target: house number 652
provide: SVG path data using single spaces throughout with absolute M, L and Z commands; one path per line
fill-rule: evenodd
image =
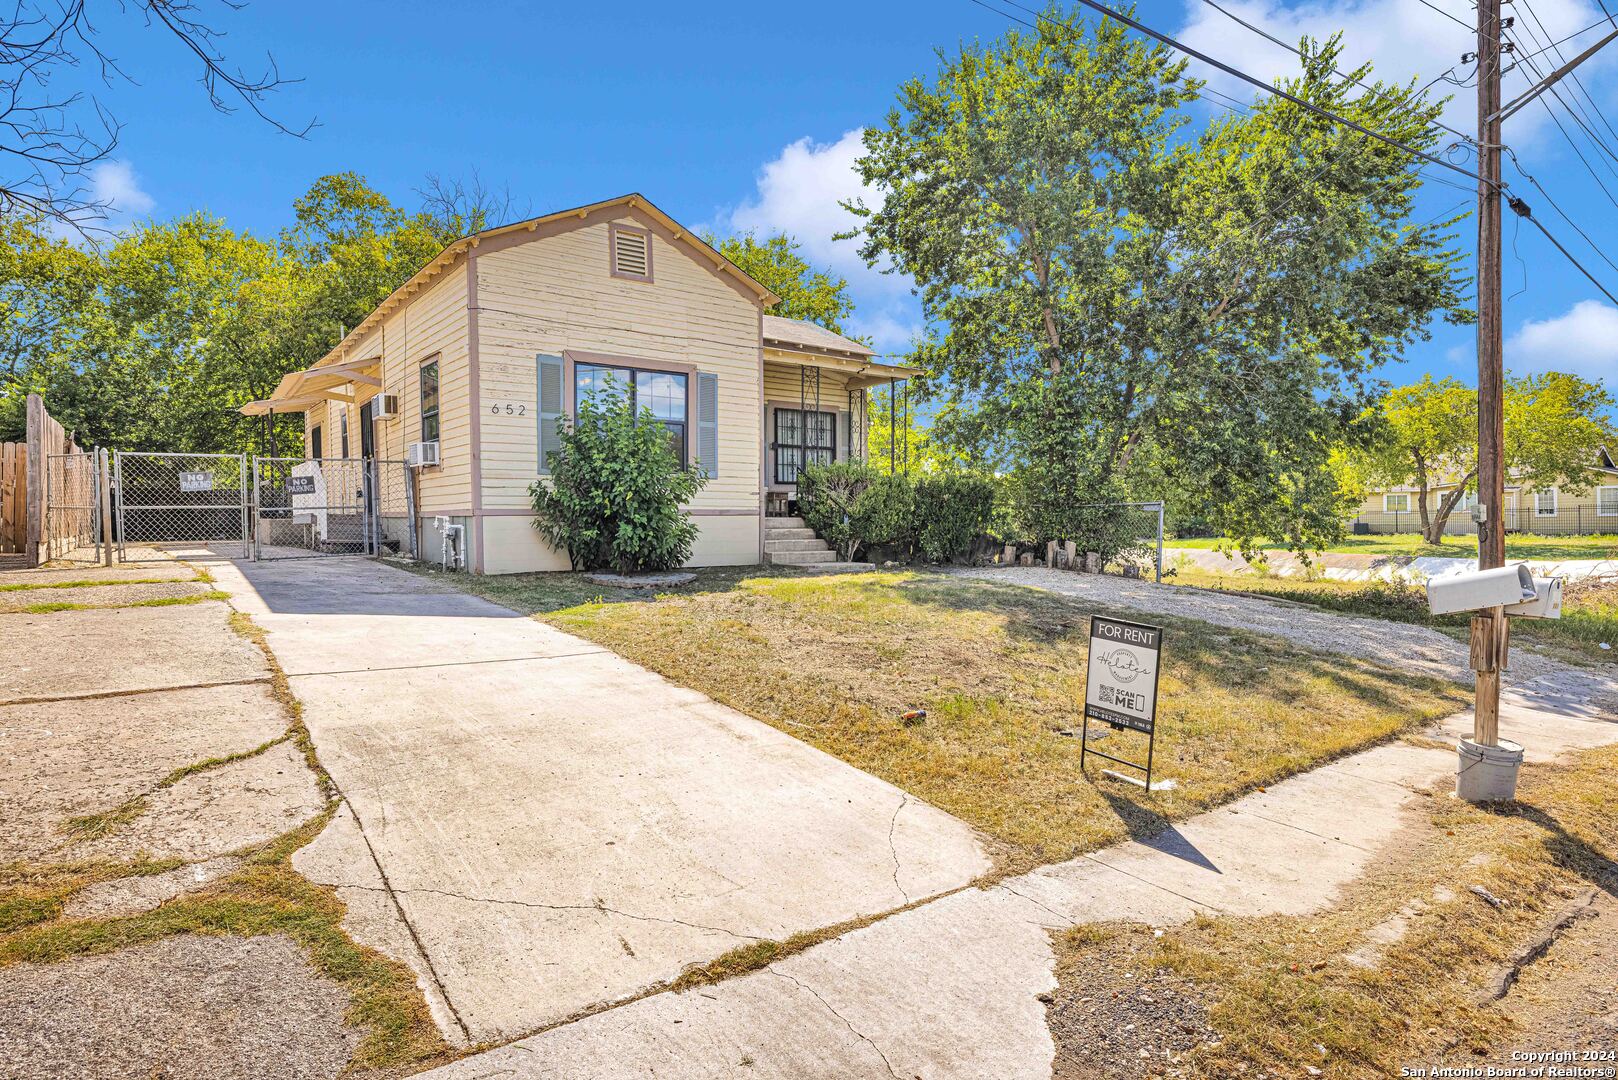
M 505 415 L 524 416 L 526 412 L 526 404 L 500 403 L 491 404 L 489 411 L 491 415 Z

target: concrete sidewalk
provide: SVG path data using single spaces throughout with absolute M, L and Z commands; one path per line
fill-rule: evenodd
M 1454 774 L 1455 753 L 1393 744 L 1349 757 L 1207 813 L 1145 841 L 1130 842 L 981 889 L 965 890 L 889 918 L 717 986 L 647 998 L 423 1074 L 436 1080 L 528 1080 L 587 1076 L 597 1080 L 690 1080 L 725 1077 L 923 1080 L 1050 1080 L 1054 1049 L 1039 996 L 1056 987 L 1050 932 L 1089 922 L 1128 920 L 1169 926 L 1200 912 L 1236 914 L 1306 913 L 1329 905 L 1398 834 L 1416 789 Z M 1553 713 L 1525 706 L 1521 696 L 1508 700 L 1502 719 L 1503 734 L 1536 747 L 1544 757 L 1560 748 L 1618 741 L 1618 725 L 1610 715 Z
M 849 765 L 582 640 L 416 575 L 360 558 L 214 566 L 219 585 L 269 633 L 269 646 L 287 673 L 320 756 L 348 807 L 294 862 L 311 879 L 336 886 L 349 907 L 350 933 L 413 966 L 446 1036 L 459 1045 L 513 1038 L 581 1011 L 624 1000 L 738 946 L 878 914 L 965 885 L 991 866 L 975 835 L 966 825 Z

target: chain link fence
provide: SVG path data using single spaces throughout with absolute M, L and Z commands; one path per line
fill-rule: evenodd
M 114 477 L 115 532 L 121 561 L 138 561 L 139 547 L 163 544 L 206 546 L 221 556 L 248 555 L 250 546 L 248 527 L 248 469 L 245 455 L 133 452 L 120 452 L 115 456 Z M 130 545 L 136 545 L 136 557 L 130 557 Z
M 1163 561 L 1164 509 L 1161 502 L 1111 502 L 1073 505 L 1064 510 L 1065 537 L 1046 541 L 1043 545 L 1007 544 L 1001 561 L 1095 573 L 1109 573 L 1162 580 Z
M 46 488 L 44 504 L 46 514 L 45 559 L 81 563 L 96 563 L 101 561 L 98 543 L 101 533 L 99 469 L 95 452 L 81 452 L 47 455 L 45 472 Z
M 406 463 L 362 458 L 331 458 L 319 459 L 258 457 L 253 460 L 253 558 L 263 560 L 291 559 L 341 555 L 377 555 L 401 552 L 414 554 L 416 548 L 413 507 Z

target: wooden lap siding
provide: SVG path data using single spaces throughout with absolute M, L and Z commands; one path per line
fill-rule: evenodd
M 653 363 L 687 365 L 717 377 L 718 421 L 718 473 L 690 505 L 700 518 L 704 511 L 758 512 L 760 460 L 758 305 L 654 229 L 652 237 L 654 280 L 645 282 L 613 277 L 609 270 L 609 222 L 603 220 L 477 257 L 483 511 L 496 515 L 529 510 L 528 490 L 538 472 L 538 356 L 575 352 L 611 355 L 630 365 L 638 358 Z M 688 417 L 688 444 L 696 455 L 702 437 L 695 408 Z M 564 406 L 572 409 L 572 382 L 562 385 Z
M 766 426 L 763 443 L 769 486 L 777 490 L 789 490 L 793 485 L 775 484 L 774 457 L 768 446 L 774 438 L 773 409 L 780 407 L 799 408 L 801 388 L 800 366 L 774 353 L 766 354 L 764 373 Z M 836 444 L 836 460 L 843 461 L 849 458 L 851 432 L 847 385 L 850 375 L 831 369 L 820 369 L 820 411 L 837 413 Z M 807 407 L 813 412 L 815 405 L 811 372 L 811 382 L 808 388 Z

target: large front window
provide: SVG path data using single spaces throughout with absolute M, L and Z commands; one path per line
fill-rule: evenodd
M 671 449 L 683 466 L 688 460 L 687 375 L 676 373 L 583 363 L 575 365 L 575 415 L 579 403 L 588 395 L 595 394 L 601 404 L 613 397 L 627 398 L 638 417 L 646 409 L 668 432 Z
M 807 465 L 830 464 L 835 460 L 835 414 L 830 412 L 803 411 L 792 409 L 776 409 L 774 414 L 775 482 L 779 484 L 796 484 L 802 468 Z

